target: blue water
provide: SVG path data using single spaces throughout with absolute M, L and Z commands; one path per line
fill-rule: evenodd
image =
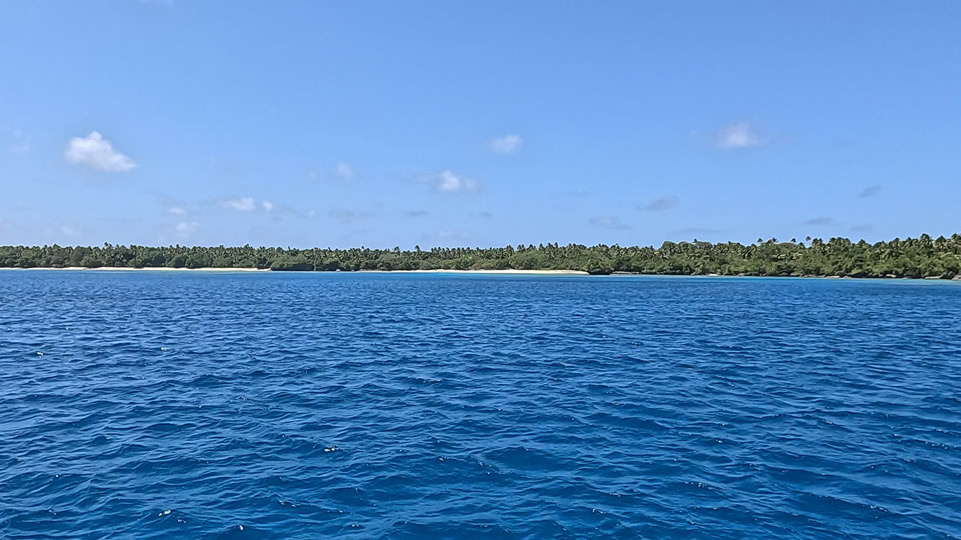
M 709 538 L 872 539 L 961 537 L 961 287 L 958 283 L 736 278 L 554 277 L 447 275 L 0 271 L 0 538 L 422 538 L 426 539 Z

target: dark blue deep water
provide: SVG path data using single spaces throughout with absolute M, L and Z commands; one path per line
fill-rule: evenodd
M 961 537 L 961 286 L 957 283 L 792 279 L 134 272 L 0 271 L 0 538 L 369 538 L 426 539 L 711 538 L 869 539 Z

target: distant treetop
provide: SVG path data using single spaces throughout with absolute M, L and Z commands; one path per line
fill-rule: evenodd
M 961 234 L 933 239 L 925 234 L 916 239 L 898 239 L 874 244 L 842 238 L 821 239 L 808 237 L 802 243 L 760 239 L 754 244 L 665 241 L 660 248 L 650 247 L 593 246 L 549 244 L 493 248 L 433 248 L 426 252 L 418 246 L 413 250 L 353 248 L 349 249 L 288 249 L 264 247 L 208 247 L 116 245 L 106 244 L 98 247 L 26 246 L 0 246 L 0 267 L 17 268 L 107 267 L 142 268 L 254 268 L 280 271 L 447 270 L 577 270 L 597 274 L 625 273 L 691 275 L 814 276 L 917 278 L 953 279 L 961 275 Z

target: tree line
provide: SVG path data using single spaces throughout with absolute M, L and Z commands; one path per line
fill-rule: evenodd
M 446 270 L 579 270 L 593 274 L 630 273 L 684 275 L 813 276 L 916 278 L 952 279 L 961 275 L 961 235 L 933 238 L 926 234 L 919 237 L 872 243 L 841 238 L 780 241 L 773 238 L 752 243 L 665 242 L 659 247 L 559 244 L 523 245 L 492 248 L 371 249 L 365 247 L 348 249 L 301 249 L 270 247 L 189 247 L 176 245 L 163 247 L 106 244 L 97 247 L 43 246 L 0 246 L 0 267 L 17 268 L 43 267 L 132 268 L 255 268 L 279 271 Z

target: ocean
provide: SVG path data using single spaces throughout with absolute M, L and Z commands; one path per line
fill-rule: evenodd
M 772 538 L 916 539 L 961 537 L 961 284 L 938 282 L 765 278 L 530 276 L 509 275 L 54 271 L 2 271 L 0 275 L 0 538 L 158 539 L 162 538 L 507 539 L 719 539 Z

